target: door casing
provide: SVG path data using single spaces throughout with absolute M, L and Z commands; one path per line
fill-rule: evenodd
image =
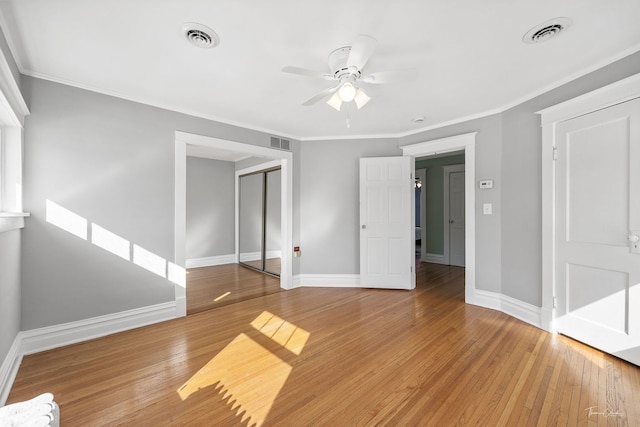
M 475 254 L 476 252 L 475 229 L 475 149 L 477 132 L 465 134 L 408 145 L 400 147 L 403 152 L 403 156 L 411 156 L 413 164 L 416 157 L 423 157 L 463 150 L 465 155 L 465 258 L 466 262 L 465 283 L 465 303 L 476 304 L 475 286 L 476 280 Z M 415 209 L 415 198 L 413 198 L 411 209 Z
M 558 123 L 592 112 L 640 97 L 640 74 L 637 74 L 578 97 L 536 112 L 541 115 L 542 137 L 542 291 L 541 328 L 551 332 L 556 332 L 554 304 L 555 288 L 555 214 L 555 189 L 556 181 L 554 163 L 554 154 L 556 127 Z

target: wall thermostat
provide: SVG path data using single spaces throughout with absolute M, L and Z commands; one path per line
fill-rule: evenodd
M 479 181 L 479 188 L 482 189 L 489 189 L 493 188 L 493 181 L 491 180 L 481 180 L 483 181 Z

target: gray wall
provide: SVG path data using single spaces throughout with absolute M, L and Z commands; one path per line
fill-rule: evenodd
M 502 131 L 500 115 L 494 115 L 469 121 L 402 138 L 399 144 L 404 145 L 432 140 L 472 132 L 478 132 L 476 139 L 476 179 L 494 179 L 494 189 L 485 191 L 476 191 L 475 217 L 476 221 L 476 288 L 494 292 L 501 292 L 501 214 L 499 209 L 501 197 L 501 182 L 500 178 L 502 173 L 501 156 L 502 145 L 501 135 Z M 482 203 L 493 203 L 494 209 L 493 215 L 489 216 L 482 215 Z
M 640 72 L 640 53 L 636 53 L 497 115 L 461 123 L 403 138 L 400 145 L 431 140 L 478 130 L 476 160 L 476 180 L 493 179 L 495 187 L 491 190 L 476 190 L 476 249 L 477 288 L 501 293 L 536 306 L 541 306 L 541 178 L 541 137 L 540 118 L 535 112 Z M 493 216 L 482 215 L 482 203 L 493 203 Z
M 22 86 L 32 114 L 27 118 L 25 134 L 24 197 L 25 210 L 32 212 L 23 234 L 22 293 L 22 329 L 26 330 L 73 321 L 174 300 L 174 286 L 166 280 L 47 223 L 45 215 L 45 200 L 52 201 L 169 261 L 173 261 L 174 233 L 174 152 L 176 130 L 262 146 L 269 146 L 269 135 L 259 132 L 218 123 L 30 77 L 24 77 Z M 299 142 L 291 141 L 295 150 L 299 150 Z
M 178 130 L 268 147 L 270 135 L 172 112 L 25 76 L 22 85 L 31 111 L 25 130 L 25 210 L 32 212 L 22 236 L 22 279 L 21 330 L 63 323 L 173 300 L 173 284 L 45 222 L 45 200 L 51 200 L 168 260 L 173 260 L 174 130 Z M 477 288 L 501 293 L 540 306 L 540 232 L 540 129 L 536 110 L 573 97 L 640 71 L 640 52 L 506 112 L 402 138 L 360 140 L 292 142 L 294 155 L 294 245 L 301 244 L 302 258 L 294 258 L 294 274 L 357 274 L 359 269 L 358 161 L 359 157 L 401 155 L 398 146 L 477 131 L 476 179 L 494 179 L 494 189 L 476 192 Z M 2 236 L 0 249 L 19 247 L 19 238 Z M 490 202 L 494 204 L 494 215 L 481 215 L 481 205 Z M 2 262 L 12 265 L 19 261 L 2 257 Z
M 3 32 L 0 30 L 0 49 L 6 59 L 14 80 L 16 83 L 19 89 L 21 89 L 21 75 L 18 67 L 16 62 L 11 53 L 6 39 Z
M 300 203 L 301 218 L 300 243 L 302 255 L 299 259 L 301 274 L 359 274 L 359 157 L 397 156 L 402 154 L 395 139 L 307 141 L 302 143 L 301 158 L 301 180 Z
M 231 162 L 187 156 L 186 186 L 186 259 L 192 259 L 235 254 L 235 164 Z
M 537 306 L 542 305 L 541 286 L 541 253 L 542 249 L 541 232 L 542 213 L 541 208 L 541 136 L 540 117 L 534 112 L 573 98 L 624 78 L 640 72 L 640 52 L 639 52 L 515 107 L 502 114 L 502 233 L 502 293 Z
M 21 230 L 13 230 L 6 232 L 0 232 L 0 365 L 2 364 L 9 351 L 14 340 L 20 329 L 20 254 Z

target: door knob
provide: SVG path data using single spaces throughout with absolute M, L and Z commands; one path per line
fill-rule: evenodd
M 639 241 L 640 239 L 640 237 L 636 235 L 632 234 L 631 233 L 628 237 L 628 240 L 633 243 L 635 243 Z

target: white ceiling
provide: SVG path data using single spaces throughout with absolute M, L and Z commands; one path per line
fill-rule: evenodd
M 23 74 L 57 81 L 157 106 L 296 139 L 406 135 L 441 124 L 501 110 L 640 49 L 640 0 L 546 0 L 526 1 L 498 0 L 329 0 L 310 2 L 287 0 L 255 1 L 247 0 L 1 0 L 2 27 Z M 368 34 L 378 39 L 378 47 L 363 71 L 367 72 L 412 68 L 419 70 L 416 82 L 363 86 L 373 99 L 361 110 L 350 110 L 350 128 L 346 127 L 347 111 L 338 112 L 322 102 L 306 108 L 300 104 L 334 82 L 282 73 L 282 66 L 291 65 L 329 72 L 326 57 L 334 49 L 351 44 L 358 34 Z M 533 26 L 560 15 L 573 19 L 573 26 L 557 38 L 541 44 L 524 44 L 520 39 Z M 185 22 L 197 22 L 213 28 L 221 38 L 219 47 L 201 50 L 187 43 L 180 29 Z M 413 117 L 424 115 L 427 121 L 414 124 Z

